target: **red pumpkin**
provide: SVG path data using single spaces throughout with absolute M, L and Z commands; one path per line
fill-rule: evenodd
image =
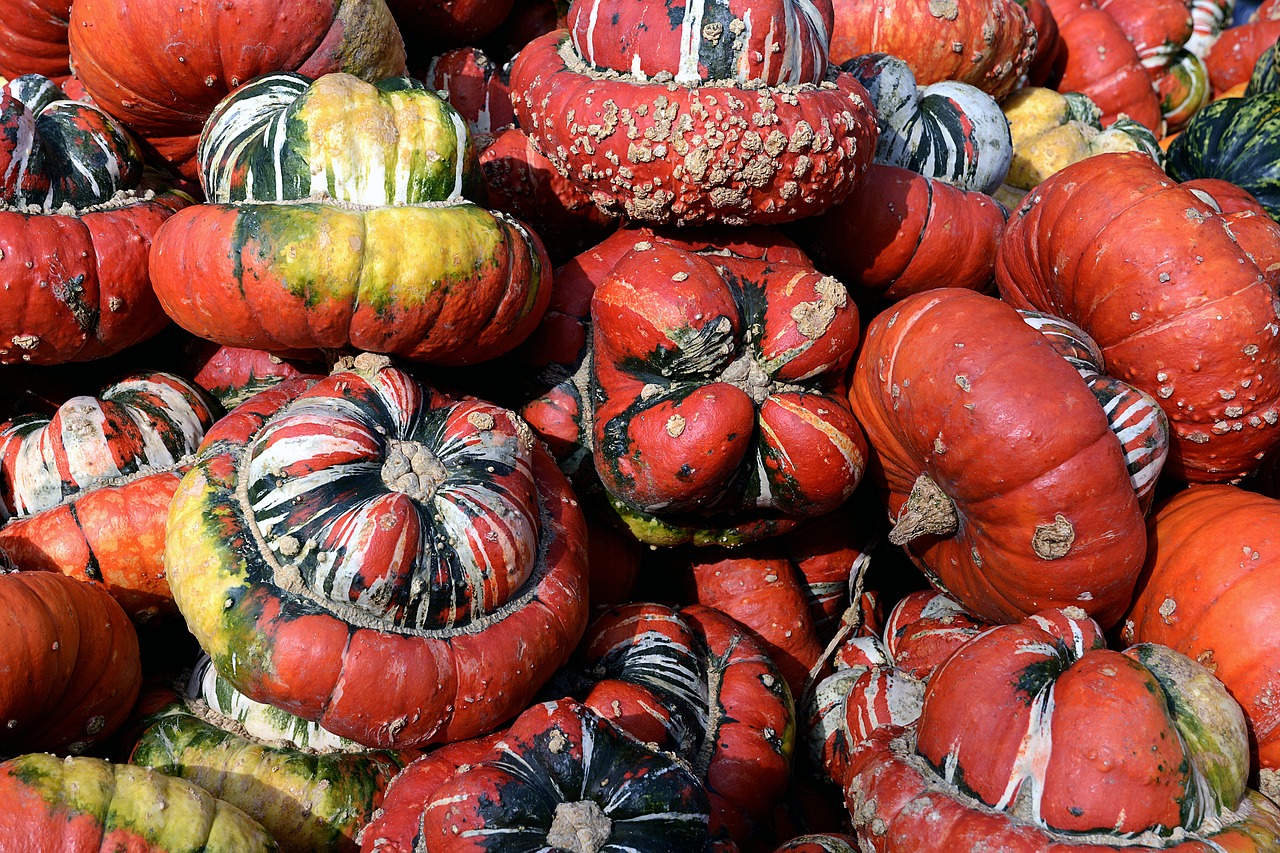
M 478 149 L 482 150 L 504 129 L 515 124 L 516 119 L 512 109 L 510 92 L 506 77 L 501 68 L 482 51 L 475 48 L 456 48 L 433 58 L 422 81 L 439 93 L 466 119 Z
M 699 51 L 671 32 L 665 8 L 651 31 L 637 29 L 634 42 L 627 27 L 600 27 L 600 38 L 617 42 L 595 46 L 590 21 L 632 9 L 660 9 L 652 4 L 622 0 L 578 1 L 574 8 L 584 10 L 573 33 L 557 32 L 536 39 L 519 53 L 512 66 L 511 85 L 519 124 L 562 174 L 588 192 L 604 211 L 654 223 L 691 224 L 721 222 L 734 225 L 788 221 L 819 212 L 842 200 L 861 178 L 874 153 L 877 130 L 865 90 L 847 73 L 826 80 L 825 43 L 817 63 L 818 45 L 807 40 L 817 29 L 794 27 L 795 51 L 780 55 L 777 66 L 759 67 L 748 51 L 732 70 L 718 71 L 721 54 L 708 66 L 697 61 Z M 680 60 L 632 74 L 632 63 L 682 44 Z M 591 50 L 599 50 L 595 63 L 621 65 L 626 73 L 602 75 L 591 71 Z M 776 0 L 772 7 L 817 8 L 810 0 Z M 728 85 L 697 85 L 707 75 L 730 77 Z M 647 76 L 661 71 L 680 82 L 670 85 Z M 700 43 L 708 38 L 723 21 L 701 28 Z M 705 5 L 698 1 L 685 7 L 689 17 Z M 786 82 L 775 90 L 767 82 L 774 78 Z
M 880 315 L 871 323 L 852 378 L 850 400 L 876 454 L 877 474 L 889 492 L 889 515 L 897 520 L 890 540 L 902 544 L 933 583 L 977 616 L 993 621 L 1015 620 L 1049 606 L 1079 605 L 1108 625 L 1116 622 L 1126 606 L 1139 570 L 1145 541 L 1142 516 L 1121 450 L 1102 409 L 1078 373 L 1007 304 L 967 290 L 939 289 L 909 297 Z
M 1223 485 L 1196 487 L 1179 492 L 1160 505 L 1149 521 L 1148 559 L 1132 605 L 1124 620 L 1123 635 L 1126 642 L 1154 642 L 1167 645 L 1197 660 L 1217 676 L 1246 711 L 1258 760 L 1268 777 L 1268 788 L 1274 789 L 1276 771 L 1280 770 L 1280 707 L 1272 700 L 1280 686 L 1273 661 L 1280 652 L 1280 637 L 1274 629 L 1274 615 L 1280 607 L 1280 582 L 1277 578 L 1276 546 L 1280 544 L 1280 501 Z
M 1265 852 L 1280 842 L 1280 809 L 1246 787 L 1249 765 L 1243 715 L 1219 682 L 1189 659 L 1160 645 L 1143 644 L 1119 653 L 1104 648 L 1099 627 L 1077 609 L 1040 613 L 1018 624 L 998 627 L 976 638 L 947 659 L 929 681 L 919 721 L 909 728 L 884 728 L 853 748 L 845 800 L 868 850 L 972 853 L 992 849 L 1021 853 L 1102 849 L 1112 839 L 1124 849 L 1197 852 L 1213 849 Z M 1170 845 L 1168 835 L 1180 830 L 1178 841 Z
M 1057 24 L 1052 12 L 1046 0 L 1019 0 L 1037 33 L 1035 54 L 1027 72 L 1028 85 L 1042 88 L 1053 73 L 1053 69 L 1063 45 L 1059 36 Z
M 59 82 L 70 76 L 68 38 L 68 23 L 71 5 L 70 0 L 19 0 L 0 5 L 0 76 L 12 79 L 21 75 L 33 73 L 43 75 Z
M 1057 25 L 1061 46 L 1054 75 L 1060 78 L 1055 88 L 1061 91 L 1082 92 L 1103 110 L 1103 124 L 1109 125 L 1122 113 L 1144 125 L 1159 137 L 1162 133 L 1162 121 L 1159 98 L 1133 44 L 1129 41 L 1120 25 L 1092 0 L 1047 0 Z
M 195 148 L 203 125 L 217 103 L 233 89 L 260 75 L 277 71 L 297 71 L 313 77 L 341 70 L 368 80 L 378 80 L 404 71 L 404 46 L 391 14 L 382 0 L 359 3 L 318 0 L 229 5 L 221 0 L 191 0 L 176 6 L 166 0 L 86 0 L 73 6 L 70 27 L 70 52 L 77 76 L 95 102 L 151 143 L 158 153 L 190 179 L 196 178 Z
M 1029 69 L 1037 48 L 1037 29 L 1018 0 L 954 0 L 925 3 L 909 0 L 869 3 L 858 0 L 835 0 L 836 22 L 831 45 L 831 60 L 838 65 L 862 54 L 888 53 L 907 61 L 920 87 L 949 79 L 972 85 L 1000 100 L 1012 92 Z
M 286 358 L 261 350 L 221 346 L 211 342 L 194 339 L 188 349 L 188 370 L 196 384 L 211 394 L 229 411 L 255 394 L 284 380 L 300 376 L 318 376 L 322 371 L 323 359 L 320 353 L 302 351 L 294 357 Z
M 1269 16 L 1263 16 L 1242 25 L 1225 30 L 1212 45 L 1204 57 L 1205 64 L 1208 68 L 1215 98 L 1224 95 L 1227 91 L 1240 84 L 1247 83 L 1260 56 L 1280 38 L 1280 6 Z
M 1154 80 L 1169 67 L 1179 49 L 1192 37 L 1194 24 L 1189 0 L 1098 0 L 1097 5 L 1115 20 L 1134 47 L 1140 60 Z
M 1274 295 L 1279 272 L 1262 266 L 1235 238 L 1213 200 L 1175 183 L 1148 157 L 1136 154 L 1103 154 L 1075 163 L 1046 180 L 1011 217 L 997 258 L 997 281 L 1004 299 L 1015 307 L 1047 312 L 1078 324 L 1101 346 L 1109 372 L 1160 400 L 1174 436 L 1166 471 L 1192 482 L 1226 481 L 1246 475 L 1280 439 L 1280 342 L 1276 332 L 1280 309 Z
M 582 514 L 563 476 L 515 414 L 481 401 L 456 402 L 420 384 L 382 358 L 362 355 L 317 383 L 294 378 L 259 394 L 215 425 L 171 504 L 165 551 L 170 585 L 189 627 L 220 673 L 242 693 L 369 746 L 401 747 L 468 738 L 491 730 L 524 707 L 551 673 L 567 659 L 586 624 L 586 550 Z
M 792 523 L 802 517 L 832 511 L 848 498 L 864 472 L 864 443 L 859 427 L 841 399 L 843 376 L 858 339 L 858 311 L 839 282 L 807 267 L 725 257 L 714 260 L 664 244 L 643 244 L 623 258 L 594 292 L 592 307 L 593 452 L 597 475 L 640 539 L 669 545 L 675 536 L 667 527 L 703 526 L 730 531 L 752 521 Z
M 118 603 L 103 591 L 51 572 L 0 572 L 0 721 L 0 754 L 45 750 L 79 754 L 109 738 L 127 717 L 141 686 L 142 672 L 137 634 Z
M 845 201 L 823 214 L 795 226 L 794 237 L 817 259 L 823 270 L 837 276 L 853 293 L 876 294 L 891 302 L 911 294 L 939 286 L 987 289 L 992 281 L 996 254 L 1007 213 L 986 194 L 962 189 L 902 168 L 878 164 L 869 169 L 866 178 Z

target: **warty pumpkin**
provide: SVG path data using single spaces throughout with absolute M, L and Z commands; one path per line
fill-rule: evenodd
M 897 521 L 889 539 L 903 546 L 934 584 L 976 615 L 992 621 L 1014 621 L 1048 606 L 1078 605 L 1108 626 L 1117 622 L 1129 600 L 1144 554 L 1145 530 L 1140 506 L 1126 470 L 1124 455 L 1099 403 L 1077 372 L 1006 303 L 971 291 L 943 288 L 908 297 L 872 320 L 848 391 L 853 409 L 873 449 L 872 471 L 887 491 L 890 517 Z

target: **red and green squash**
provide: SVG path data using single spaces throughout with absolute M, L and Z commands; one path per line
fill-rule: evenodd
M 274 853 L 280 848 L 263 827 L 235 807 L 215 798 L 194 784 L 149 769 L 87 757 L 60 759 L 49 754 L 25 754 L 0 764 L 0 848 L 27 853 L 97 853 L 126 850 L 135 853 L 186 853 L 195 849 L 207 853 Z
M 211 429 L 171 505 L 165 556 L 171 589 L 190 629 L 223 677 L 249 698 L 279 708 L 367 746 L 401 748 L 477 736 L 519 712 L 556 668 L 566 661 L 587 623 L 586 554 L 582 514 L 563 476 L 515 414 L 483 401 L 454 401 L 421 384 L 380 357 L 365 355 L 344 362 L 325 380 L 291 379 L 257 395 Z

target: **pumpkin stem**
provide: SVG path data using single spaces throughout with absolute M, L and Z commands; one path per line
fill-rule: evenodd
M 426 446 L 418 442 L 393 439 L 388 441 L 388 446 L 381 472 L 381 476 L 385 484 L 394 491 L 402 493 L 421 503 L 430 502 L 437 488 L 447 479 L 448 474 L 443 464 Z
M 1053 523 L 1037 525 L 1032 540 L 1032 547 L 1037 556 L 1046 560 L 1053 560 L 1063 557 L 1069 552 L 1075 537 L 1075 533 L 1072 523 L 1060 513 L 1055 516 Z
M 598 804 L 589 800 L 573 802 L 561 802 L 556 807 L 552 824 L 547 836 L 547 846 L 577 853 L 596 853 L 610 840 L 612 823 Z
M 898 545 L 903 545 L 922 535 L 950 535 L 958 529 L 958 519 L 953 501 L 927 474 L 921 474 L 914 483 L 908 498 L 888 535 L 889 542 Z

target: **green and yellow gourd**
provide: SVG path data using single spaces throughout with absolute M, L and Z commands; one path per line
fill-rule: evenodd
M 410 78 L 392 78 L 372 85 L 346 74 L 329 74 L 314 81 L 297 74 L 273 74 L 248 83 L 219 104 L 203 134 L 198 151 L 200 178 L 211 204 L 201 206 L 156 237 L 152 282 L 165 311 L 189 332 L 225 345 L 268 350 L 353 348 L 440 363 L 470 363 L 495 357 L 528 337 L 550 298 L 550 262 L 538 237 L 518 221 L 483 209 L 484 182 L 464 119 L 437 95 Z
M 238 809 L 189 782 L 145 768 L 87 757 L 63 758 L 35 752 L 0 763 L 0 848 L 27 853 L 95 853 L 124 850 L 134 853 L 274 853 L 280 848 L 262 826 Z
M 1163 154 L 1153 134 L 1144 126 L 1123 116 L 1104 129 L 1101 122 L 1101 110 L 1085 95 L 1075 92 L 1063 94 L 1046 88 L 1028 87 L 1014 93 L 1000 105 L 1009 122 L 1014 148 L 1013 159 L 1004 182 L 992 195 L 1009 209 L 1018 207 L 1026 193 L 1053 174 L 1071 164 L 1102 153 L 1135 151 L 1146 154 L 1163 166 Z
M 152 715 L 131 754 L 130 761 L 190 781 L 246 812 L 278 838 L 282 851 L 356 851 L 355 834 L 370 820 L 390 779 L 418 753 L 369 749 L 272 706 L 249 700 L 216 672 L 206 655 L 194 669 L 184 697 Z

